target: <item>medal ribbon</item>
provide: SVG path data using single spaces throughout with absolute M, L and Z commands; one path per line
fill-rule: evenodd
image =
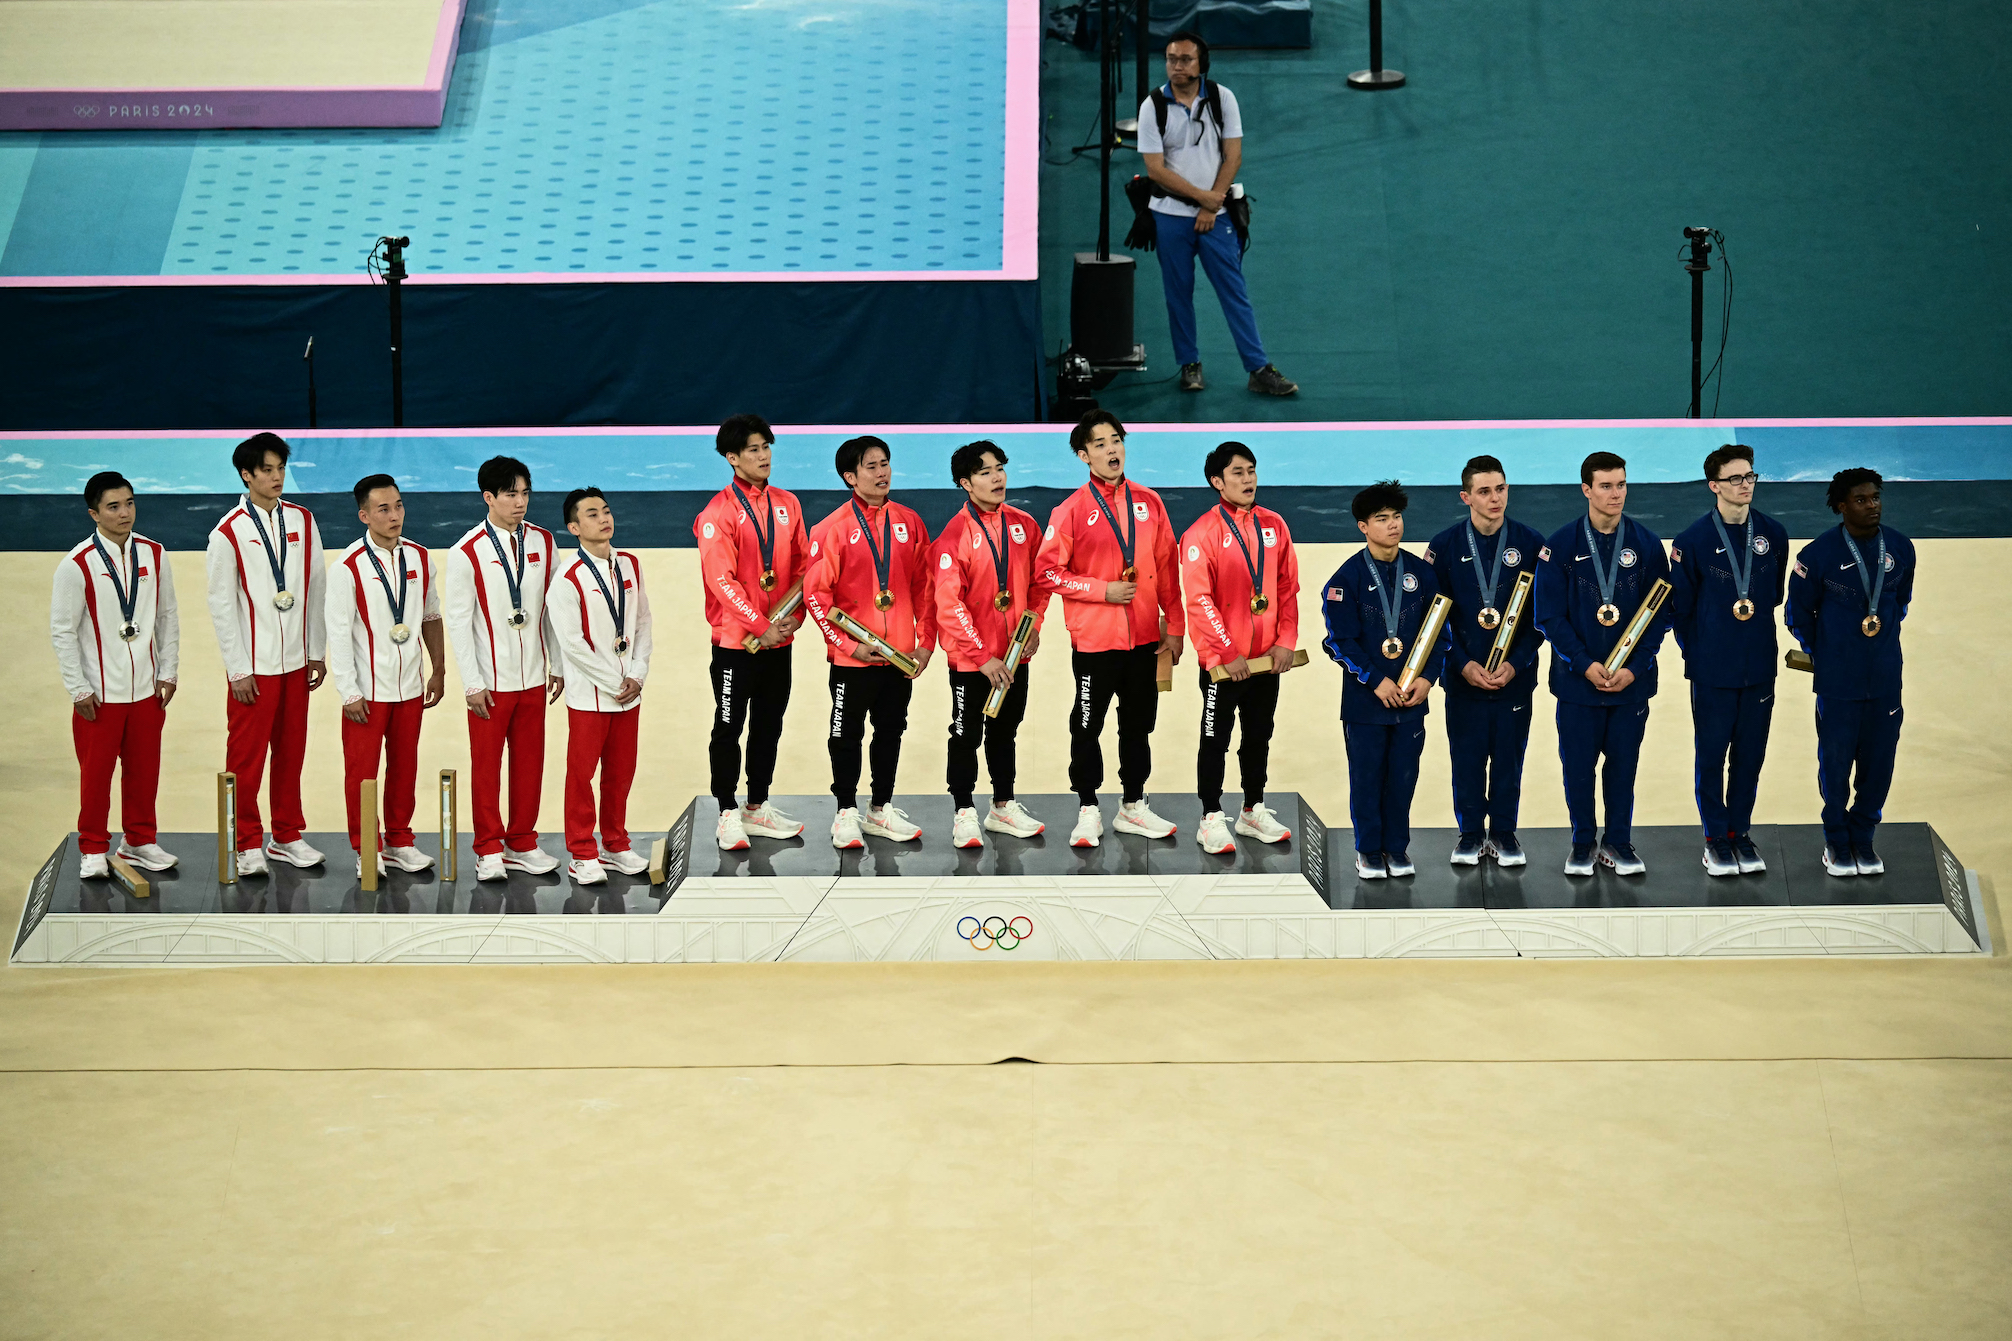
M 1753 564 L 1752 535 L 1753 525 L 1751 511 L 1743 531 L 1744 546 L 1740 552 L 1745 558 L 1744 569 L 1735 553 L 1735 549 L 1718 509 L 1715 505 L 1710 513 L 1717 533 L 1727 555 L 1736 589 L 1736 595 L 1739 600 L 1748 599 Z
M 856 496 L 850 503 L 872 555 L 880 591 L 891 591 L 890 574 L 892 553 L 891 522 L 884 504 L 882 547 L 875 546 L 870 526 Z
M 366 537 L 364 549 L 385 592 L 395 626 L 404 624 L 407 592 L 407 572 L 400 552 L 401 546 L 394 546 L 392 553 L 393 563 L 399 574 L 399 583 L 395 596 L 385 570 L 376 552 L 377 546 Z
M 1625 535 L 1625 517 L 1620 525 L 1616 527 L 1613 539 L 1613 558 L 1611 564 L 1603 568 L 1596 535 L 1588 520 L 1582 519 L 1582 528 L 1587 539 L 1602 604 L 1614 605 L 1614 594 L 1620 570 L 1620 555 Z
M 491 541 L 503 572 L 513 611 L 523 609 L 522 591 L 527 537 L 521 524 L 513 536 L 515 551 L 515 566 L 513 575 L 511 560 L 501 540 L 491 524 L 485 519 L 485 531 Z
M 739 481 L 735 480 L 731 485 L 736 498 L 756 533 L 764 572 L 774 572 L 773 558 L 775 535 L 775 524 L 771 509 L 769 529 L 764 533 L 758 513 L 741 490 Z
M 137 574 L 130 588 L 123 584 L 117 568 L 110 554 L 103 545 L 99 535 L 94 531 L 92 542 L 104 566 L 106 574 L 114 586 L 122 617 L 122 626 L 133 625 L 138 593 Z M 130 538 L 127 543 L 127 553 L 132 551 L 132 543 Z
M 1003 515 L 1001 519 L 1002 536 L 1000 546 L 994 546 L 989 532 L 984 523 L 984 516 L 973 503 L 967 501 L 966 508 L 970 514 L 994 559 L 998 589 L 1010 593 L 1009 578 L 1009 552 L 1005 543 Z
M 1124 483 L 1125 503 L 1124 514 L 1126 525 L 1121 531 L 1118 521 L 1096 482 L 1092 481 L 1089 487 L 1093 498 L 1111 526 L 1114 537 L 1120 546 L 1125 568 L 1134 568 L 1135 534 L 1132 496 L 1128 480 Z
M 261 539 L 273 577 L 276 592 L 287 591 L 287 583 L 285 573 L 286 551 L 286 529 L 282 504 L 274 509 L 277 526 L 277 540 L 267 532 L 260 514 L 262 509 L 247 498 L 246 509 Z
M 1506 523 L 1496 532 L 1497 549 L 1484 579 L 1476 534 L 1470 520 L 1464 525 L 1465 537 L 1480 589 L 1483 608 L 1495 608 L 1502 562 L 1502 554 L 1506 547 Z
M 617 641 L 625 640 L 626 600 L 626 587 L 620 579 L 619 558 L 611 553 L 611 567 L 616 581 L 615 594 L 611 595 L 607 582 L 602 576 L 593 557 L 583 549 L 579 552 L 601 592 L 615 626 Z
M 1264 596 L 1263 570 L 1262 562 L 1253 562 L 1250 549 L 1235 520 L 1234 515 L 1225 505 L 1219 503 L 1218 510 L 1234 537 L 1241 552 L 1252 583 L 1254 596 Z
M 1877 538 L 1877 570 L 1874 577 L 1866 576 L 1866 564 L 1858 545 L 1848 529 L 1841 524 L 1840 529 L 1859 570 L 1861 584 L 1866 596 L 1869 616 L 1877 617 L 1883 587 L 1885 564 L 1887 554 L 1882 527 Z
M 1383 615 L 1387 638 L 1397 638 L 1402 601 L 1403 563 L 1403 553 L 1400 549 L 1393 562 L 1393 575 L 1392 589 L 1387 592 L 1380 580 L 1376 560 L 1365 552 L 1372 590 L 1377 594 Z

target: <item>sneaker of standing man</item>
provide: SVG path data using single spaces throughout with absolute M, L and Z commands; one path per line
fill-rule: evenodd
M 73 705 L 72 735 L 79 766 L 78 849 L 91 867 L 104 868 L 110 848 L 109 813 L 113 769 L 120 773 L 122 838 L 116 855 L 144 869 L 161 872 L 177 865 L 177 858 L 158 845 L 156 807 L 165 711 L 178 686 L 179 612 L 163 546 L 135 532 L 137 508 L 131 483 L 114 471 L 94 473 L 82 492 L 94 533 L 60 560 L 52 581 L 51 634 L 61 679 Z
M 1089 471 L 1090 480 L 1053 510 L 1035 565 L 1037 587 L 1061 597 L 1076 684 L 1070 724 L 1071 754 L 1069 781 L 1081 807 L 1071 846 L 1097 846 L 1103 829 L 1096 796 L 1105 774 L 1100 735 L 1113 699 L 1117 701 L 1119 773 L 1123 794 L 1116 830 L 1156 838 L 1173 836 L 1176 827 L 1150 810 L 1144 790 L 1152 768 L 1150 737 L 1157 720 L 1159 656 L 1177 664 L 1185 647 L 1186 616 L 1180 593 L 1177 538 L 1158 494 L 1125 478 L 1125 427 L 1110 411 L 1095 410 L 1072 429 L 1069 444 Z
M 1007 455 L 994 443 L 982 440 L 963 445 L 953 452 L 949 471 L 967 499 L 935 541 L 930 562 L 936 630 L 950 668 L 951 710 L 948 745 L 947 783 L 955 810 L 953 844 L 964 848 L 982 844 L 974 795 L 981 744 L 992 786 L 992 802 L 982 821 L 983 829 L 1024 838 L 1038 835 L 1045 828 L 1016 803 L 1017 732 L 1024 715 L 1031 673 L 1028 663 L 1036 653 L 1050 593 L 1033 585 L 1034 560 L 1040 543 L 1039 526 L 1029 514 L 1006 503 Z M 1003 661 L 1023 614 L 1033 617 L 1032 632 L 1014 668 Z M 1004 691 L 998 713 L 989 719 L 983 711 L 992 694 Z
M 207 602 L 229 688 L 226 730 L 226 769 L 236 775 L 239 818 L 237 840 L 239 875 L 266 874 L 268 858 L 306 869 L 321 863 L 324 855 L 305 842 L 301 785 L 308 726 L 308 697 L 325 679 L 325 573 L 320 532 L 310 512 L 281 498 L 290 446 L 276 434 L 261 432 L 237 445 L 231 458 L 246 492 L 209 534 L 206 559 Z M 272 833 L 267 843 L 257 794 L 269 766 Z
M 1290 835 L 1263 804 L 1281 677 L 1290 670 L 1297 645 L 1299 577 L 1295 550 L 1283 516 L 1257 505 L 1257 465 L 1253 449 L 1232 440 L 1212 449 L 1203 465 L 1204 476 L 1219 498 L 1185 533 L 1178 544 L 1187 627 L 1192 631 L 1201 693 L 1200 741 L 1196 765 L 1197 789 L 1204 817 L 1221 821 L 1222 835 L 1197 834 L 1207 851 L 1229 850 L 1209 845 L 1213 837 L 1228 840 L 1222 797 L 1231 732 L 1242 722 L 1238 756 L 1243 805 L 1235 820 L 1236 832 L 1268 842 L 1284 842 Z M 1254 673 L 1249 662 L 1267 656 L 1270 670 Z
M 712 789 L 721 811 L 715 838 L 722 851 L 746 848 L 750 836 L 789 840 L 801 834 L 804 825 L 773 806 L 769 798 L 785 713 L 792 691 L 793 637 L 803 623 L 800 610 L 772 615 L 799 586 L 809 563 L 806 526 L 798 497 L 771 484 L 775 435 L 759 415 L 739 414 L 726 419 L 716 434 L 716 449 L 733 476 L 694 519 L 706 618 L 711 631 L 710 672 L 713 706 L 709 757 Z M 747 736 L 747 804 L 738 805 L 743 728 Z
M 554 534 L 527 521 L 533 478 L 524 462 L 500 455 L 483 462 L 476 472 L 486 517 L 447 549 L 441 566 L 443 623 L 464 690 L 470 750 L 470 803 L 477 881 L 502 880 L 511 868 L 542 875 L 560 864 L 538 845 L 538 823 L 545 754 L 547 708 L 565 693 L 563 653 L 548 610 L 548 600 L 559 563 Z M 508 752 L 507 823 L 504 796 L 504 756 Z
M 1243 132 L 1238 102 L 1230 90 L 1209 78 L 1209 48 L 1199 35 L 1183 29 L 1165 42 L 1166 84 L 1152 91 L 1140 107 L 1138 143 L 1154 193 L 1150 205 L 1175 358 L 1182 366 L 1181 391 L 1200 391 L 1202 382 L 1194 303 L 1194 267 L 1198 258 L 1216 295 L 1254 393 L 1289 397 L 1299 388 L 1274 368 L 1264 350 L 1242 271 L 1243 246 L 1226 208 L 1241 164 Z
M 828 749 L 838 810 L 831 833 L 834 847 L 857 847 L 861 833 L 909 842 L 921 833 L 892 802 L 913 681 L 871 646 L 843 632 L 833 621 L 838 612 L 915 662 L 917 678 L 926 668 L 937 639 L 928 560 L 929 536 L 917 512 L 891 499 L 891 451 L 880 437 L 847 439 L 836 452 L 835 469 L 853 495 L 812 530 L 803 604 L 826 640 L 832 708 Z M 868 720 L 872 723 L 870 808 L 862 814 L 856 801 Z

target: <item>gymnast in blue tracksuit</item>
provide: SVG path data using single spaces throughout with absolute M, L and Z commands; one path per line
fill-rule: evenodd
M 1589 502 L 1588 514 L 1554 533 L 1540 550 L 1536 591 L 1538 627 L 1551 646 L 1549 686 L 1557 701 L 1557 731 L 1574 848 L 1564 870 L 1569 875 L 1593 875 L 1597 860 L 1626 876 L 1645 872 L 1632 844 L 1634 783 L 1639 752 L 1657 683 L 1656 656 L 1667 628 L 1667 609 L 1653 617 L 1624 668 L 1610 676 L 1604 662 L 1655 582 L 1668 576 L 1669 566 L 1660 538 L 1625 514 L 1626 462 L 1614 453 L 1594 452 L 1581 463 L 1582 490 Z M 1603 839 L 1599 833 L 1593 790 L 1599 772 L 1606 822 Z
M 1463 469 L 1461 496 L 1469 515 L 1434 538 L 1426 552 L 1440 590 L 1454 602 L 1444 679 L 1444 700 L 1454 811 L 1459 833 L 1450 861 L 1456 865 L 1475 865 L 1485 855 L 1508 867 L 1526 862 L 1516 834 L 1522 778 L 1542 636 L 1535 628 L 1534 609 L 1527 604 L 1503 665 L 1492 676 L 1485 667 L 1518 577 L 1534 572 L 1543 539 L 1535 530 L 1506 516 L 1508 488 L 1500 460 L 1487 455 L 1472 458 Z
M 1428 691 L 1443 669 L 1447 642 L 1443 632 L 1408 691 L 1398 691 L 1396 682 L 1438 587 L 1429 564 L 1400 550 L 1407 494 L 1395 481 L 1382 481 L 1357 493 L 1351 507 L 1368 546 L 1342 564 L 1324 587 L 1325 652 L 1345 669 L 1341 709 L 1350 779 L 1350 807 L 1359 878 L 1415 875 L 1408 853 L 1410 812 L 1424 743 Z
M 1814 662 L 1818 743 L 1818 779 L 1825 836 L 1824 864 L 1830 875 L 1844 877 L 1884 872 L 1873 842 L 1891 781 L 1903 720 L 1901 627 L 1912 599 L 1916 565 L 1915 547 L 1903 534 L 1882 525 L 1882 477 L 1874 470 L 1854 468 L 1835 475 L 1826 500 L 1843 524 L 1811 541 L 1797 554 L 1789 584 L 1786 617 L 1789 630 Z
M 1716 497 L 1715 507 L 1677 537 L 1671 555 L 1670 625 L 1684 656 L 1693 714 L 1696 799 L 1704 832 L 1704 866 L 1713 877 L 1765 871 L 1765 864 L 1749 832 L 1770 730 L 1778 661 L 1775 612 L 1784 600 L 1788 568 L 1788 535 L 1781 523 L 1751 507 L 1757 480 L 1750 447 L 1730 443 L 1714 450 L 1705 460 L 1705 481 Z

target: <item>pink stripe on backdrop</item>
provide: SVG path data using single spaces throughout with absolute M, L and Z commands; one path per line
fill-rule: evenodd
M 1039 74 L 1042 19 L 1039 0 L 1009 0 L 1004 118 L 1005 138 L 1001 278 L 1031 280 L 1038 277 Z
M 1675 419 L 1293 422 L 1258 424 L 1194 423 L 1135 423 L 1128 426 L 1128 433 L 1183 432 L 1218 433 L 1247 432 L 1521 429 L 1621 429 L 1699 427 L 1722 428 L 2012 426 L 2012 417 L 1836 418 L 1707 420 Z M 571 427 L 279 429 L 289 440 L 384 438 L 667 436 L 713 436 L 715 425 L 653 426 L 595 426 Z M 1056 423 L 966 424 L 774 425 L 777 435 L 800 434 L 861 435 L 1067 433 L 1069 426 Z M 121 441 L 216 438 L 238 441 L 248 430 L 168 430 L 0 431 L 0 441 L 116 440 Z
M 406 283 L 422 285 L 470 285 L 579 283 L 714 283 L 955 281 L 1030 281 L 1035 275 L 1012 275 L 999 270 L 977 271 L 965 270 L 861 271 L 665 272 L 599 272 L 451 273 L 414 273 Z M 0 276 L 0 287 L 85 289 L 180 286 L 300 286 L 363 285 L 373 282 L 364 273 L 313 274 L 301 273 L 174 276 Z

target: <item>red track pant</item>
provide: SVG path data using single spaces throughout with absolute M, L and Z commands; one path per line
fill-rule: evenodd
M 474 850 L 479 856 L 498 853 L 507 845 L 512 851 L 528 851 L 537 845 L 537 827 L 541 793 L 547 703 L 542 688 L 510 692 L 493 692 L 489 718 L 467 713 L 471 753 L 471 796 Z M 509 823 L 506 831 L 502 810 L 502 766 L 506 742 L 509 750 Z
M 236 775 L 239 819 L 238 850 L 259 849 L 264 838 L 258 794 L 269 759 L 271 770 L 270 794 L 273 839 L 282 843 L 300 840 L 305 826 L 301 782 L 308 730 L 308 672 L 305 667 L 285 675 L 255 675 L 258 696 L 253 703 L 243 703 L 227 693 L 226 768 Z
M 632 846 L 626 826 L 626 806 L 637 763 L 639 711 L 607 713 L 569 709 L 568 753 L 565 787 L 565 834 L 568 851 L 577 860 L 593 860 L 599 856 L 594 834 L 596 811 L 594 777 L 597 767 L 600 772 L 599 824 L 602 844 L 610 852 L 626 851 Z
M 416 803 L 417 755 L 424 699 L 417 697 L 400 702 L 369 702 L 369 721 L 360 724 L 344 716 L 341 723 L 345 770 L 345 799 L 351 849 L 360 851 L 360 783 L 377 777 L 381 755 L 384 762 L 384 782 L 381 793 L 383 847 L 408 847 L 414 844 L 412 821 Z
M 73 713 L 73 740 L 80 768 L 79 851 L 88 855 L 109 851 L 108 818 L 112 775 L 116 765 L 121 770 L 121 816 L 125 840 L 136 846 L 157 841 L 156 801 L 165 713 L 158 699 L 151 695 L 130 704 L 99 704 L 93 722 Z

